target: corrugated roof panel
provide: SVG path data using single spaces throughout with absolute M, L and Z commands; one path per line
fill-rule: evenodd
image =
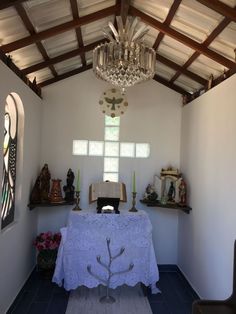
M 13 61 L 20 69 L 25 68 L 37 63 L 44 61 L 44 60 L 36 45 L 34 44 L 17 50 L 10 53 L 10 54 L 12 57 Z
M 159 53 L 164 56 L 171 60 L 180 65 L 183 65 L 189 58 L 194 52 L 194 50 L 179 42 L 171 38 L 172 37 L 165 36 L 160 44 L 159 48 L 158 49 L 158 53 Z
M 13 42 L 19 39 L 26 37 L 30 35 L 28 31 L 26 29 L 21 19 L 18 15 L 16 11 L 12 6 L 11 8 L 0 10 L 0 45 L 9 44 L 7 43 Z
M 31 80 L 32 82 L 35 77 L 36 77 L 37 81 L 37 83 L 40 83 L 53 77 L 53 76 L 49 68 L 45 68 L 36 72 L 34 72 L 26 76 Z
M 107 17 L 85 25 L 81 27 L 82 34 L 84 43 L 84 45 L 86 45 L 90 44 L 90 43 L 104 38 L 104 36 L 102 32 L 102 29 L 108 27 L 108 23 L 110 20 L 113 24 L 114 20 L 114 16 L 111 16 Z
M 85 56 L 87 64 L 91 64 L 93 60 L 93 52 L 91 51 L 87 52 L 86 51 Z
M 146 44 L 151 47 L 152 47 L 156 40 L 159 33 L 159 31 L 152 27 L 148 25 L 148 29 L 149 29 L 148 33 L 145 35 L 143 39 Z
M 168 67 L 162 63 L 157 61 L 156 63 L 155 70 L 156 74 L 162 76 L 164 75 L 165 78 L 169 80 L 175 75 L 176 71 L 171 68 Z
M 42 0 L 40 1 L 36 0 L 32 0 L 34 1 L 24 2 L 24 6 L 28 15 L 36 30 L 38 32 L 48 29 L 57 25 L 62 24 L 73 19 L 71 11 L 70 1 L 60 0 Z
M 224 17 L 196 1 L 183 0 L 170 26 L 177 30 L 181 33 L 189 37 L 198 42 L 203 42 L 219 23 Z
M 165 20 L 169 12 L 169 10 L 173 3 L 173 0 L 158 0 L 160 1 L 152 0 L 148 1 L 148 5 L 146 1 L 140 0 L 133 0 L 132 2 L 131 0 L 131 5 L 148 15 L 153 17 L 162 22 Z
M 217 52 L 234 61 L 235 59 L 235 54 L 234 50 L 236 47 L 236 22 L 231 22 L 228 27 L 225 28 L 215 40 L 211 43 L 209 47 Z
M 52 37 L 49 38 L 43 41 L 42 42 L 47 51 L 47 52 L 50 57 L 54 57 L 56 56 L 75 49 L 78 47 L 78 43 L 75 31 L 71 30 L 72 31 L 65 32 L 56 36 Z
M 205 56 L 204 55 L 200 55 L 188 68 L 188 70 L 192 71 L 197 74 L 207 79 L 209 79 L 210 75 L 212 74 L 215 78 L 219 76 L 224 73 L 224 69 L 225 67 L 219 64 Z
M 184 75 L 181 75 L 175 82 L 175 84 L 180 86 L 184 88 L 184 89 L 188 88 L 188 91 L 190 91 L 194 92 L 200 89 L 201 87 L 202 89 L 202 85 L 188 77 Z M 184 86 L 186 87 L 183 87 Z
M 231 7 L 235 7 L 236 5 L 236 0 L 220 0 L 220 2 L 222 2 Z
M 77 0 L 78 5 L 79 15 L 81 17 L 95 12 L 106 8 L 111 6 L 115 5 L 116 1 L 114 0 Z
M 78 68 L 82 66 L 81 60 L 80 56 L 76 56 L 76 57 L 71 58 L 62 62 L 55 64 L 54 66 L 56 70 L 59 75 L 67 72 Z

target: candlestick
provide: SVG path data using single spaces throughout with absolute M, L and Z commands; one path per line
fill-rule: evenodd
M 130 210 L 128 211 L 131 212 L 138 212 L 138 211 L 135 206 L 136 204 L 136 197 L 137 193 L 136 192 L 132 192 L 132 206 Z
M 80 191 L 76 191 L 75 193 L 76 197 L 76 204 L 74 208 L 73 207 L 73 211 L 81 211 L 82 210 L 79 205 L 80 199 Z
M 80 171 L 78 168 L 78 172 L 77 183 L 77 191 L 80 191 Z
M 136 193 L 136 180 L 135 171 L 133 174 L 133 187 L 132 192 L 135 193 Z

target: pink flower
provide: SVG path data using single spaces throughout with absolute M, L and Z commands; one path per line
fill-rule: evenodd
M 46 250 L 44 249 L 53 250 L 57 250 L 60 244 L 61 238 L 61 234 L 59 233 L 52 234 L 52 232 L 48 231 L 49 232 L 41 233 L 38 235 L 33 243 L 33 244 L 37 249 L 39 251 Z

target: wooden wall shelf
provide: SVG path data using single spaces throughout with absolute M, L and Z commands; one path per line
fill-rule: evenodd
M 54 207 L 61 206 L 70 205 L 74 205 L 75 203 L 75 201 L 69 201 L 71 202 L 65 201 L 64 201 L 60 203 L 37 203 L 31 204 L 33 203 L 28 204 L 29 209 L 32 210 L 37 207 Z
M 188 214 L 189 214 L 192 209 L 192 208 L 188 206 L 182 207 L 184 206 L 180 206 L 177 204 L 165 204 L 165 205 L 160 203 L 159 201 L 154 201 L 140 200 L 141 203 L 145 204 L 149 207 L 157 207 L 164 208 L 175 209 L 180 210 Z

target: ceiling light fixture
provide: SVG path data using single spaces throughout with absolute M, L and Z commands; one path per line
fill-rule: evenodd
M 148 46 L 142 41 L 144 36 L 149 30 L 145 24 L 139 25 L 140 19 L 136 17 L 135 18 L 128 16 L 124 26 L 121 15 L 116 17 L 118 31 L 110 21 L 108 24 L 110 30 L 102 29 L 105 36 L 110 42 L 98 45 L 93 51 L 93 71 L 98 78 L 104 80 L 121 89 L 123 94 L 126 88 L 147 80 L 152 79 L 155 73 L 156 54 L 155 50 Z

